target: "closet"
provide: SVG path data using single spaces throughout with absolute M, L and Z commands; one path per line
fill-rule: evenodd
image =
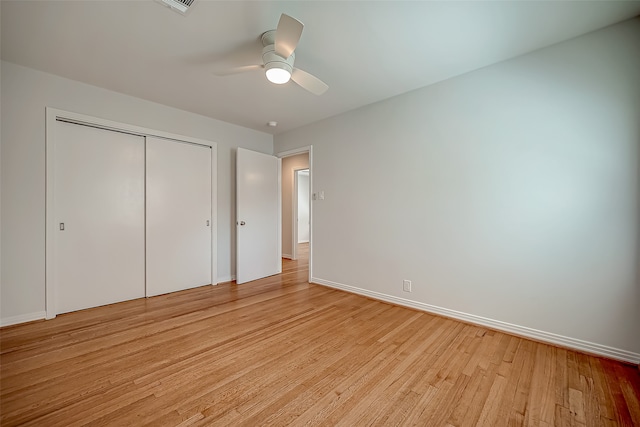
M 138 298 L 162 294 L 213 283 L 212 266 L 213 245 L 212 188 L 212 146 L 205 145 L 142 133 L 58 120 L 52 121 L 47 143 L 48 156 L 47 201 L 47 236 L 50 241 L 47 247 L 47 316 Z

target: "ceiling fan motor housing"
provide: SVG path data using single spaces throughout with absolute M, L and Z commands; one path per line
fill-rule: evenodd
M 266 70 L 273 68 L 280 68 L 292 73 L 295 57 L 295 53 L 292 53 L 288 58 L 284 58 L 276 53 L 273 44 L 264 47 L 262 53 L 262 57 L 265 69 Z

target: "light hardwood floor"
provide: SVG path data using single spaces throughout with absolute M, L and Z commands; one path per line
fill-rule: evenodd
M 640 426 L 640 374 L 637 367 L 539 343 L 479 327 L 307 283 L 307 263 L 304 259 L 284 262 L 283 274 L 243 285 L 221 284 L 62 315 L 55 319 L 1 329 L 0 418 L 2 426 L 151 425 L 342 425 L 499 426 L 503 425 Z

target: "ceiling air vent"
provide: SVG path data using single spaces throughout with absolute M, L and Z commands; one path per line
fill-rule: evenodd
M 181 13 L 181 14 L 185 14 L 193 4 L 195 0 L 157 0 L 171 8 L 171 9 Z

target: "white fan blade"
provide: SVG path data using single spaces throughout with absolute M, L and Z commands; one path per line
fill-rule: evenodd
M 238 47 L 231 52 L 223 55 L 213 62 L 213 74 L 220 76 L 240 73 L 263 67 L 261 55 L 262 45 L 260 41 L 256 40 Z
M 298 68 L 294 68 L 291 77 L 292 80 L 303 88 L 316 95 L 321 95 L 327 91 L 328 87 L 329 86 L 316 77 Z
M 294 51 L 300 39 L 304 25 L 299 21 L 285 14 L 282 14 L 278 23 L 277 30 L 276 28 L 274 47 L 276 53 L 284 58 L 288 58 Z
M 259 65 L 255 64 L 256 65 L 249 65 L 236 67 L 232 67 L 216 68 L 213 70 L 213 74 L 217 76 L 226 76 L 230 75 L 243 73 L 245 72 L 263 68 L 263 65 Z

